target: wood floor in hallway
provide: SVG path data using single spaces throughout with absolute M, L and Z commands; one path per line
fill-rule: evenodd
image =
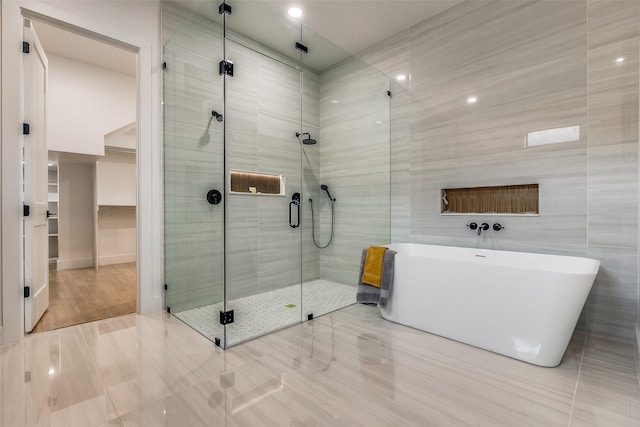
M 49 271 L 50 297 L 49 307 L 32 332 L 42 332 L 87 322 L 136 312 L 136 263 L 101 266 L 97 271 L 92 268 L 65 270 L 53 270 Z

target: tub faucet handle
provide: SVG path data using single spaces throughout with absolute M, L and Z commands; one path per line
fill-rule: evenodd
M 480 235 L 483 230 L 485 230 L 485 231 L 489 229 L 489 224 L 487 223 L 483 223 L 479 226 L 477 234 Z
M 477 223 L 473 222 L 472 222 L 468 224 L 467 223 L 467 227 L 468 227 L 472 230 L 476 230 L 478 226 Z
M 505 227 L 498 223 L 494 223 L 493 226 L 493 230 L 496 231 L 500 231 L 504 229 Z

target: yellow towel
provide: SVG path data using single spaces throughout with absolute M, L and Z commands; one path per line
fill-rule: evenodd
M 362 276 L 362 282 L 376 287 L 380 287 L 381 282 L 384 253 L 387 249 L 386 247 L 376 246 L 372 246 L 368 248 Z

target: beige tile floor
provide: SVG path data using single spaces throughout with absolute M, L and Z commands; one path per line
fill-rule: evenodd
M 0 348 L 0 426 L 28 426 L 446 426 L 640 426 L 640 394 L 632 344 L 575 335 L 559 368 L 541 368 L 382 320 L 376 308 L 354 305 L 333 313 L 256 339 L 223 351 L 179 321 L 163 313 L 147 316 L 129 315 L 32 335 L 20 343 Z

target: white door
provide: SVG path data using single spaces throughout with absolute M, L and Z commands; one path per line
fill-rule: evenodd
M 47 183 L 48 175 L 48 156 L 45 135 L 45 100 L 47 85 L 47 59 L 30 20 L 24 20 L 24 39 L 29 45 L 29 53 L 23 55 L 24 85 L 24 122 L 29 125 L 29 133 L 24 136 L 23 154 L 24 162 L 23 176 L 24 180 L 24 203 L 29 206 L 29 215 L 24 217 L 24 269 L 25 287 L 29 287 L 29 296 L 25 296 L 25 331 L 30 333 L 49 305 L 48 269 L 48 223 L 47 219 L 48 193 Z

